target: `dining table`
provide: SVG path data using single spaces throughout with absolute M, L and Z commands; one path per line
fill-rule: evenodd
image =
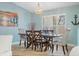
M 61 37 L 60 36 L 59 34 L 52 33 L 54 34 L 48 33 L 42 33 L 41 36 L 42 37 L 48 41 L 49 43 L 49 44 L 45 49 L 46 51 L 48 47 L 51 48 L 52 48 L 52 53 L 53 51 L 53 39 L 57 37 Z M 27 37 L 28 37 L 27 33 L 19 33 L 20 37 L 20 38 L 24 38 L 25 40 L 24 41 L 24 45 L 27 49 L 29 46 L 28 41 Z M 23 39 L 20 39 L 20 46 L 21 44 L 21 40 Z M 25 37 L 26 37 L 27 38 L 25 38 Z

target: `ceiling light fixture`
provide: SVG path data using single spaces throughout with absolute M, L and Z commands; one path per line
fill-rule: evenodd
M 40 3 L 36 3 L 36 7 L 35 14 L 40 15 L 42 14 L 42 10 L 40 6 Z

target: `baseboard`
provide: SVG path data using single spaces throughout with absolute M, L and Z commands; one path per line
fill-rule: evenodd
M 12 45 L 16 45 L 20 43 L 18 42 L 13 42 Z
M 13 45 L 19 45 L 20 42 L 15 42 L 13 43 L 11 44 Z M 20 43 L 23 44 L 25 42 L 23 41 Z
M 67 45 L 73 47 L 77 45 L 71 44 L 67 44 Z

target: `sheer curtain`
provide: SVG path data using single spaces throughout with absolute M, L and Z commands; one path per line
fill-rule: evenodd
M 53 16 L 44 16 L 43 18 L 43 22 L 42 26 L 44 30 L 49 30 L 53 29 Z
M 42 24 L 42 28 L 46 30 L 56 30 L 57 25 L 58 27 L 59 16 L 43 16 Z

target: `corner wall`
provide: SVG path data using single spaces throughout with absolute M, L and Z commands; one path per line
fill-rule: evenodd
M 24 9 L 10 2 L 0 2 L 0 10 L 4 11 L 8 11 L 17 13 L 18 15 L 18 26 L 16 27 L 7 27 L 3 26 L 5 27 L 0 26 L 0 35 L 5 35 L 10 34 L 8 35 L 13 35 L 13 42 L 12 40 L 13 43 L 18 42 L 19 42 L 19 38 L 20 40 L 18 33 L 18 29 L 21 28 L 28 29 L 28 24 L 30 23 L 31 13 Z

